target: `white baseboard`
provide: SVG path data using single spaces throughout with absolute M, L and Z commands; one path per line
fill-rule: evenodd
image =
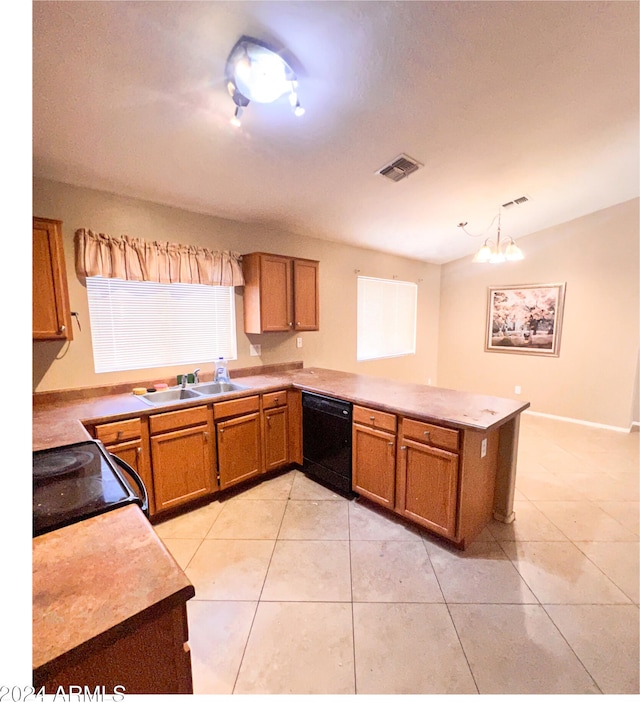
M 604 429 L 624 433 L 629 433 L 635 430 L 637 432 L 638 428 L 634 429 L 634 424 L 637 428 L 640 423 L 635 422 L 629 427 L 621 427 L 582 420 L 573 418 L 550 414 L 529 410 L 525 410 L 522 414 L 528 414 L 547 418 L 555 420 L 578 424 L 594 428 Z

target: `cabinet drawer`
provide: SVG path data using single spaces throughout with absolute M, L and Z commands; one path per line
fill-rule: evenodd
M 210 409 L 204 405 L 199 407 L 169 412 L 150 416 L 149 420 L 150 424 L 150 433 L 155 434 L 171 430 L 207 423 Z
M 457 451 L 459 442 L 459 431 L 427 423 L 404 418 L 402 428 L 403 437 L 409 439 L 425 443 L 445 449 Z
M 392 414 L 360 406 L 354 405 L 353 410 L 353 421 L 357 423 L 395 433 L 397 424 L 397 417 Z
M 282 391 L 273 392 L 271 393 L 267 393 L 263 395 L 263 409 L 270 409 L 285 406 L 287 403 L 287 394 L 286 389 Z
M 99 425 L 95 426 L 95 438 L 99 439 L 104 444 L 110 444 L 140 438 L 141 434 L 141 421 L 138 417 L 134 419 L 126 420 Z
M 228 401 L 218 402 L 214 404 L 214 419 L 217 420 L 259 410 L 259 396 L 256 395 Z

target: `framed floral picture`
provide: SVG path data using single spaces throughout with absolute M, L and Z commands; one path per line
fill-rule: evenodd
M 488 312 L 485 350 L 510 353 L 522 353 L 544 356 L 558 356 L 565 294 L 565 283 L 518 285 L 498 287 L 489 287 L 488 292 Z

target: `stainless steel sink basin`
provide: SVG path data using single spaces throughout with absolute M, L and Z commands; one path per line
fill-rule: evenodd
M 206 383 L 199 384 L 194 387 L 194 392 L 203 395 L 212 395 L 244 390 L 248 389 L 248 387 L 232 383 L 222 382 L 212 382 Z
M 153 393 L 147 393 L 143 395 L 137 395 L 141 400 L 153 406 L 172 403 L 182 400 L 196 399 L 202 396 L 200 394 L 191 389 L 171 388 L 172 389 L 163 390 Z

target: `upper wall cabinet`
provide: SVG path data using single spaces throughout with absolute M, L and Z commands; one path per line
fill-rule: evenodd
M 33 227 L 32 272 L 33 340 L 72 340 L 71 318 L 62 240 L 62 222 L 54 220 L 33 217 Z
M 243 255 L 242 260 L 245 281 L 244 290 L 244 332 L 253 334 L 276 331 L 317 331 L 319 327 L 319 261 L 308 260 L 264 253 L 252 253 Z

